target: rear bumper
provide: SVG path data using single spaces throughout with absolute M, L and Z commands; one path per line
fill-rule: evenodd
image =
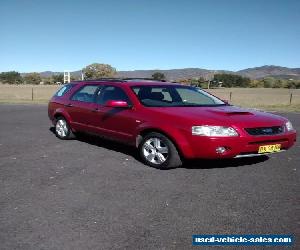
M 296 132 L 292 131 L 284 134 L 273 136 L 249 136 L 227 137 L 217 137 L 213 138 L 201 136 L 191 136 L 189 139 L 188 148 L 182 150 L 183 154 L 186 158 L 195 158 L 214 159 L 231 158 L 252 157 L 265 154 L 258 154 L 258 150 L 260 146 L 266 145 L 279 144 L 281 145 L 281 152 L 286 150 L 293 146 L 296 140 Z M 219 147 L 223 147 L 227 150 L 223 153 L 217 153 L 215 149 Z

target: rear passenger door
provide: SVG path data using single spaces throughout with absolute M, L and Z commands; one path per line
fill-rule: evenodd
M 82 130 L 87 131 L 85 130 L 90 130 L 91 121 L 93 114 L 93 110 L 96 98 L 97 93 L 101 87 L 100 85 L 94 85 L 85 85 L 75 92 L 70 98 L 69 102 L 66 106 L 66 108 L 72 119 L 72 126 L 77 130 Z

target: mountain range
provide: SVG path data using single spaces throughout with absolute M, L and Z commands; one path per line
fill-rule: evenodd
M 206 79 L 212 78 L 214 74 L 221 73 L 228 73 L 235 74 L 251 78 L 252 79 L 261 79 L 267 77 L 272 77 L 282 79 L 289 79 L 300 80 L 300 68 L 290 68 L 278 66 L 270 65 L 266 65 L 259 67 L 249 68 L 237 71 L 217 70 L 212 70 L 197 68 L 169 69 L 171 70 L 144 70 L 122 71 L 118 71 L 116 77 L 127 78 L 151 78 L 152 74 L 156 72 L 160 72 L 164 74 L 168 80 L 176 80 L 181 79 L 202 77 Z M 62 72 L 45 71 L 39 73 L 44 77 L 48 77 L 53 75 L 62 74 Z M 71 75 L 76 77 L 81 76 L 81 70 L 71 72 Z

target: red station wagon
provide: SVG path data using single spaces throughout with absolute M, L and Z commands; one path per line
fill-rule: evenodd
M 163 169 L 174 168 L 181 165 L 183 159 L 215 159 L 249 157 L 284 151 L 291 147 L 296 140 L 296 133 L 290 121 L 283 117 L 269 113 L 239 108 L 231 105 L 210 94 L 199 88 L 173 83 L 150 80 L 132 79 L 102 79 L 98 80 L 74 82 L 61 87 L 49 102 L 48 115 L 55 127 L 56 136 L 61 139 L 70 139 L 78 132 L 84 132 L 97 135 L 135 146 L 138 150 L 143 161 L 150 166 Z

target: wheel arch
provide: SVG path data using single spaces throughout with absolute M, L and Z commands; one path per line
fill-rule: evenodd
M 73 121 L 72 120 L 69 114 L 64 111 L 65 110 L 59 109 L 55 111 L 54 116 L 53 114 L 54 119 L 57 119 L 58 117 L 62 117 L 66 119 L 69 124 Z
M 66 119 L 64 115 L 65 114 L 63 114 L 59 112 L 57 113 L 55 113 L 54 118 L 55 120 L 60 117 L 62 117 Z
M 54 120 L 53 122 L 55 123 L 55 122 L 58 117 L 62 117 L 66 120 L 70 127 L 72 131 L 72 132 L 76 132 L 76 131 L 72 125 L 72 120 L 69 114 L 62 109 L 57 109 L 59 110 L 56 110 L 53 116 Z

